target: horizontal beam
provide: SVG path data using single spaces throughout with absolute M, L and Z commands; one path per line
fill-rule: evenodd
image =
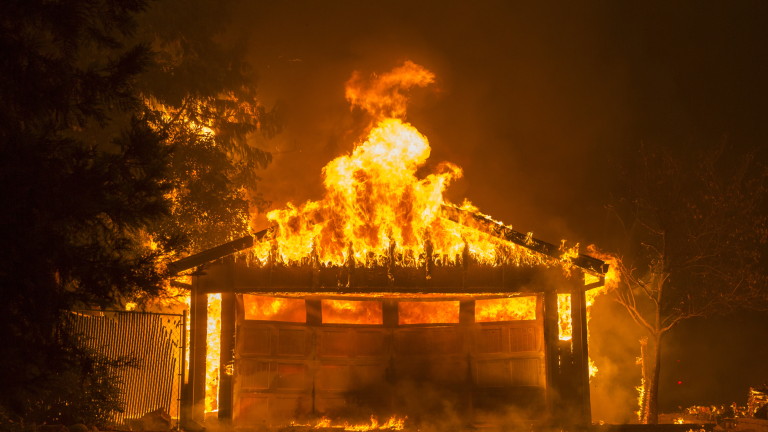
M 261 240 L 268 234 L 272 232 L 274 228 L 269 228 L 260 231 L 252 236 L 248 235 L 187 257 L 171 263 L 168 265 L 168 269 L 171 274 L 175 274 L 207 263 L 221 258 L 239 251 L 247 249 L 252 247 L 255 241 Z
M 552 244 L 522 233 L 480 214 L 460 209 L 454 206 L 442 205 L 442 217 L 470 228 L 476 229 L 497 238 L 511 242 L 541 254 L 560 260 L 563 253 L 560 248 Z M 571 263 L 593 274 L 604 275 L 607 271 L 607 264 L 603 261 L 587 255 L 581 254 L 572 259 Z

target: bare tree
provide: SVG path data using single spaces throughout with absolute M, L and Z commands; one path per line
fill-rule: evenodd
M 620 222 L 626 239 L 616 264 L 622 281 L 614 291 L 614 296 L 638 325 L 647 332 L 647 339 L 641 340 L 642 390 L 640 417 L 644 423 L 658 423 L 658 403 L 662 340 L 679 322 L 696 317 L 705 317 L 742 308 L 759 308 L 765 306 L 765 250 L 768 239 L 768 214 L 765 210 L 768 193 L 768 171 L 755 152 L 735 152 L 724 144 L 683 155 L 641 148 L 637 158 L 627 165 L 622 197 L 611 208 Z

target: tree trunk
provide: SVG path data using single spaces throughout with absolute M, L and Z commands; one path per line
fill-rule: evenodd
M 655 336 L 655 350 L 653 351 L 654 361 L 652 380 L 650 387 L 649 402 L 649 424 L 658 424 L 658 414 L 659 416 L 658 405 L 659 385 L 660 379 L 661 357 L 661 334 Z
M 648 424 L 658 424 L 658 404 L 661 352 L 660 345 L 661 335 L 653 335 L 652 343 L 649 345 L 648 356 L 644 361 L 644 366 L 647 372 L 644 372 L 645 384 L 645 402 L 643 419 L 643 423 Z
M 638 397 L 639 408 L 637 412 L 638 420 L 643 424 L 647 423 L 648 413 L 647 406 L 648 408 L 648 385 L 650 381 L 650 372 L 647 343 L 649 338 L 644 337 L 640 339 L 640 355 L 638 359 L 638 362 L 640 366 L 641 374 L 641 384 L 638 390 L 640 393 Z

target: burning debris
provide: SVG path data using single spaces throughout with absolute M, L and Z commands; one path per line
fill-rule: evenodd
M 749 392 L 747 406 L 747 412 L 754 417 L 768 420 L 768 384 L 756 387 L 750 387 Z

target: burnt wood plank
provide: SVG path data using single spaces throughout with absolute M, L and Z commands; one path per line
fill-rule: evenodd
M 273 232 L 274 228 L 268 228 L 257 233 L 252 236 L 248 235 L 190 256 L 173 262 L 168 265 L 168 270 L 172 275 L 207 263 L 248 248 L 252 247 L 255 241 L 260 241 L 269 234 Z
M 532 237 L 522 233 L 482 215 L 447 205 L 442 205 L 442 217 L 470 228 L 476 229 L 497 238 L 508 241 L 553 258 L 560 260 L 562 252 L 558 246 Z M 581 254 L 572 260 L 573 264 L 589 272 L 601 275 L 607 273 L 607 264 L 603 261 L 587 255 Z

